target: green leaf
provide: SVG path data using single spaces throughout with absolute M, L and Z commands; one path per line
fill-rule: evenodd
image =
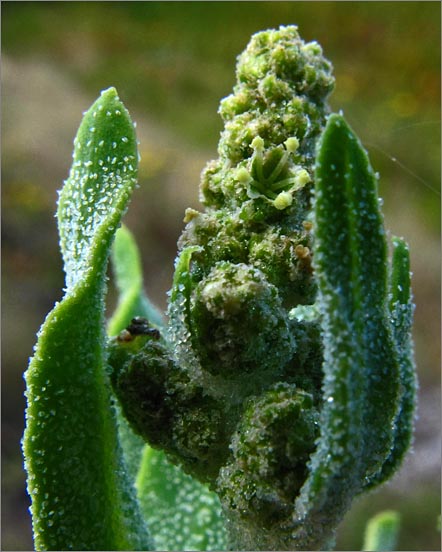
M 120 414 L 118 418 L 120 438 L 131 473 L 137 473 L 136 482 L 137 493 L 144 515 L 147 520 L 157 548 L 163 550 L 205 550 L 225 548 L 226 536 L 221 516 L 221 507 L 217 495 L 196 480 L 168 461 L 164 453 L 144 444 L 141 438 L 133 432 L 124 417 Z M 117 232 L 112 251 L 112 262 L 117 285 L 120 295 L 118 306 L 108 326 L 109 335 L 114 335 L 125 328 L 133 316 L 143 316 L 161 328 L 163 323 L 160 314 L 152 305 L 143 292 L 142 273 L 139 253 L 134 238 L 128 229 L 122 226 Z M 192 251 L 184 255 L 182 262 L 183 270 L 187 275 Z
M 400 465 L 412 442 L 416 402 L 417 380 L 411 332 L 414 306 L 412 301 L 409 252 L 407 244 L 402 239 L 395 237 L 392 239 L 393 249 L 390 276 L 389 308 L 392 325 L 397 357 L 399 361 L 400 379 L 401 384 L 400 388 L 399 409 L 393 428 L 393 445 L 389 455 L 379 472 L 367 481 L 367 488 L 371 488 L 380 484 L 390 478 Z
M 315 173 L 315 236 L 314 261 L 319 290 L 318 301 L 321 313 L 324 350 L 323 404 L 320 424 L 321 432 L 316 451 L 311 459 L 310 474 L 297 502 L 298 521 L 302 524 L 297 537 L 306 545 L 314 530 L 317 542 L 328 540 L 356 494 L 362 490 L 367 480 L 381 469 L 393 445 L 392 427 L 398 411 L 399 381 L 398 359 L 387 312 L 387 245 L 378 203 L 376 178 L 370 166 L 366 152 L 341 115 L 332 114 L 329 118 L 318 148 Z
M 171 302 L 174 302 L 179 294 L 183 294 L 188 299 L 190 295 L 191 280 L 190 271 L 190 264 L 193 253 L 203 250 L 201 246 L 188 246 L 184 248 L 176 259 L 174 276 L 171 295 Z
M 109 248 L 136 183 L 137 165 L 137 153 L 135 132 L 127 111 L 120 101 L 114 88 L 110 88 L 102 93 L 100 97 L 85 114 L 74 142 L 73 162 L 69 176 L 60 194 L 57 214 L 59 223 L 60 245 L 63 257 L 66 276 L 67 292 L 93 272 L 97 277 L 99 272 L 106 268 L 109 254 Z
M 137 485 L 140 502 L 159 550 L 225 550 L 227 538 L 221 514 L 221 506 L 217 495 L 209 490 L 203 485 L 185 473 L 177 466 L 170 463 L 163 452 L 146 447 L 144 451 L 142 463 L 137 480 Z
M 114 88 L 107 89 L 85 114 L 76 137 L 72 168 L 59 198 L 58 215 L 60 241 L 66 275 L 66 294 L 47 317 L 40 331 L 34 355 L 26 373 L 27 395 L 26 426 L 23 443 L 36 549 L 53 550 L 147 550 L 151 545 L 150 538 L 139 511 L 133 487 L 127 477 L 117 436 L 116 417 L 112 406 L 110 386 L 105 371 L 105 340 L 104 301 L 107 262 L 113 238 L 136 182 L 137 160 L 135 132 L 128 113 L 120 101 Z
M 147 297 L 143 290 L 143 281 L 140 255 L 134 239 L 129 230 L 123 225 L 117 232 L 113 246 L 111 259 L 117 287 L 119 292 L 119 301 L 116 309 L 108 325 L 108 334 L 112 336 L 117 334 L 128 325 L 134 316 L 141 316 L 146 318 L 154 325 L 160 328 L 164 326 L 163 316 Z
M 364 538 L 363 550 L 366 551 L 376 552 L 381 551 L 390 551 L 395 550 L 400 526 L 400 517 L 397 512 L 388 510 L 380 513 L 370 519 L 367 525 Z

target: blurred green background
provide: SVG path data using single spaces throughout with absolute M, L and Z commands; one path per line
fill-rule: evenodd
M 411 247 L 416 307 L 415 341 L 420 381 L 420 401 L 414 450 L 393 482 L 358 502 L 342 524 L 336 548 L 343 550 L 361 549 L 363 527 L 368 517 L 382 508 L 396 508 L 403 516 L 399 550 L 441 550 L 437 519 L 440 509 L 440 37 L 440 2 L 2 2 L 2 332 L 2 550 L 28 550 L 33 548 L 20 445 L 24 424 L 23 375 L 42 319 L 62 295 L 63 273 L 57 246 L 56 222 L 53 217 L 58 190 L 69 171 L 73 139 L 83 113 L 104 88 L 114 85 L 133 116 L 141 145 L 140 188 L 136 191 L 126 220 L 142 247 L 147 292 L 164 309 L 185 206 L 197 207 L 199 174 L 207 161 L 215 157 L 221 122 L 217 114 L 218 102 L 232 89 L 236 56 L 244 49 L 252 33 L 282 24 L 297 24 L 304 39 L 318 41 L 334 65 L 337 85 L 330 102 L 335 110 L 341 109 L 369 151 L 374 168 L 381 173 L 380 193 L 383 197 L 386 224 L 393 234 L 405 236 Z M 110 309 L 115 300 L 111 287 Z

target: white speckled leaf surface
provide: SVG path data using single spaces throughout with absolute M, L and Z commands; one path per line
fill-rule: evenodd
M 151 541 L 139 511 L 133 487 L 127 478 L 117 437 L 116 419 L 111 404 L 110 386 L 104 371 L 105 355 L 104 301 L 106 268 L 112 240 L 136 181 L 136 140 L 133 125 L 115 89 L 107 89 L 85 114 L 76 138 L 72 170 L 60 195 L 58 214 L 60 238 L 66 273 L 66 294 L 48 315 L 39 333 L 39 338 L 26 375 L 28 407 L 26 413 L 26 428 L 23 442 L 36 549 L 41 550 L 145 550 L 151 548 Z

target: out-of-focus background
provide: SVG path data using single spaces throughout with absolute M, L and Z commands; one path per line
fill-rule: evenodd
M 140 187 L 135 193 L 126 220 L 141 245 L 147 292 L 164 309 L 185 206 L 198 206 L 199 174 L 207 161 L 215 157 L 221 122 L 217 112 L 219 100 L 232 91 L 236 56 L 244 49 L 252 33 L 282 24 L 297 24 L 305 40 L 318 40 L 335 68 L 337 87 L 330 101 L 334 110 L 342 110 L 370 153 L 372 164 L 381 175 L 380 192 L 383 197 L 386 223 L 392 234 L 405 236 L 410 245 L 414 276 L 416 353 L 420 382 L 419 414 L 414 450 L 395 479 L 380 490 L 356 502 L 340 528 L 337 546 L 339 550 L 360 550 L 365 521 L 380 509 L 393 508 L 403 515 L 399 550 L 440 550 L 440 534 L 437 528 L 440 509 L 440 114 L 440 2 L 2 2 L 2 358 L 2 550 L 29 550 L 33 547 L 20 445 L 24 424 L 23 375 L 43 317 L 62 296 L 63 277 L 54 216 L 57 193 L 69 171 L 73 139 L 83 113 L 104 88 L 114 84 L 137 124 L 141 152 Z M 111 288 L 110 309 L 115 299 Z

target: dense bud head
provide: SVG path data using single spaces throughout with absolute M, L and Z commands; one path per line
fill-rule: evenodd
M 232 94 L 221 102 L 220 113 L 225 122 L 225 130 L 222 135 L 219 149 L 220 157 L 225 157 L 235 164 L 248 157 L 258 135 L 263 147 L 284 142 L 289 135 L 295 135 L 304 151 L 311 147 L 311 139 L 316 136 L 320 128 L 326 100 L 333 88 L 334 79 L 331 73 L 331 64 L 323 57 L 321 47 L 316 43 L 303 43 L 295 26 L 287 26 L 275 31 L 265 31 L 254 35 L 247 48 L 239 58 L 237 68 L 237 83 Z
M 313 180 L 313 165 L 316 141 L 324 124 L 328 110 L 326 100 L 333 87 L 334 80 L 331 74 L 331 65 L 322 55 L 321 48 L 315 43 L 305 44 L 300 38 L 295 26 L 255 34 L 245 52 L 238 58 L 237 81 L 233 94 L 221 101 L 220 113 L 225 122 L 225 129 L 221 135 L 218 159 L 209 163 L 203 172 L 200 191 L 207 212 L 198 216 L 192 216 L 180 240 L 180 246 L 197 245 L 204 249 L 195 257 L 195 272 L 205 277 L 216 262 L 223 261 L 248 264 L 263 271 L 268 281 L 276 286 L 284 304 L 290 309 L 298 303 L 313 302 L 315 286 L 312 276 L 310 259 L 293 253 L 298 244 L 311 249 L 311 236 L 303 225 L 309 213 Z
M 234 378 L 243 377 L 247 373 L 254 373 L 256 378 L 270 372 L 272 380 L 290 359 L 295 349 L 295 343 L 290 333 L 286 315 L 275 287 L 269 283 L 262 272 L 246 265 L 221 262 L 216 265 L 209 274 L 197 287 L 194 294 L 191 309 L 191 315 L 195 329 L 194 344 L 200 355 L 202 367 L 212 373 Z
M 191 381 L 202 387 L 206 396 L 223 405 L 222 423 L 228 428 L 226 442 L 231 442 L 233 433 L 243 415 L 244 401 L 253 396 L 259 396 L 280 382 L 303 385 L 312 394 L 316 405 L 320 392 L 320 364 L 322 359 L 317 328 L 290 318 L 290 309 L 299 305 L 309 305 L 315 301 L 316 286 L 312 271 L 310 252 L 312 248 L 311 225 L 306 224 L 311 206 L 315 146 L 328 112 L 326 99 L 333 86 L 331 66 L 315 43 L 305 44 L 300 38 L 295 26 L 255 34 L 245 52 L 238 58 L 237 82 L 232 95 L 222 100 L 220 110 L 225 126 L 219 145 L 219 158 L 208 163 L 202 175 L 200 191 L 205 210 L 200 213 L 193 210 L 186 213 L 186 226 L 180 239 L 181 259 L 187 259 L 185 268 L 180 260 L 177 265 L 176 281 L 181 283 L 171 293 L 169 335 L 174 361 Z M 272 428 L 281 427 L 287 422 L 286 413 L 275 406 Z M 293 488 L 298 488 L 305 471 L 306 455 L 300 453 L 299 481 Z M 308 451 L 314 446 L 314 435 L 309 433 Z M 297 429 L 293 427 L 292 445 L 297 438 Z M 201 422 L 196 423 L 198 435 L 203 432 Z M 211 412 L 219 408 L 211 404 Z M 296 390 L 296 405 L 300 396 Z M 192 454 L 187 448 L 184 456 Z
M 244 533 L 236 539 L 249 549 L 256 540 L 256 533 L 267 535 L 268 542 L 273 541 L 272 531 L 278 531 L 280 540 L 284 532 L 284 527 L 288 537 L 292 528 L 293 503 L 307 475 L 307 461 L 314 449 L 314 445 L 319 429 L 319 415 L 313 404 L 312 396 L 292 385 L 280 383 L 272 387 L 257 400 L 250 401 L 246 408 L 240 425 L 232 440 L 232 456 L 229 463 L 221 470 L 218 482 L 220 496 L 229 509 L 229 519 L 235 530 Z M 266 549 L 265 542 L 261 542 L 259 549 Z

